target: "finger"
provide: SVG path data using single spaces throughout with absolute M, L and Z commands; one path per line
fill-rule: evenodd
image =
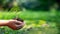
M 21 26 L 24 26 L 24 23 L 23 23 L 19 25 L 15 25 L 19 27 Z
M 17 25 L 19 25 L 23 23 L 23 22 L 18 21 L 14 23 Z
M 16 28 L 17 30 L 23 28 L 23 26 L 21 25 L 16 25 Z
M 18 23 L 23 23 L 20 21 L 15 21 Z
M 24 26 L 24 23 L 23 23 L 19 25 L 16 25 L 16 27 L 19 27 Z
M 25 23 L 23 23 L 19 25 L 15 25 L 17 29 L 17 30 L 23 28 L 24 24 Z

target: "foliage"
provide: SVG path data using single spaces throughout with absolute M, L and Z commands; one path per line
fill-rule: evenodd
M 30 11 L 26 11 L 24 12 L 19 12 L 15 13 L 17 12 L 0 12 L 0 19 L 11 19 L 15 17 L 17 13 L 18 13 L 18 15 L 20 18 L 24 19 L 25 23 L 25 25 L 22 29 L 18 30 L 14 30 L 16 31 L 9 29 L 11 28 L 6 27 L 0 28 L 1 30 L 0 31 L 4 33 L 5 34 L 34 34 L 32 33 L 39 34 L 57 34 L 58 31 L 57 30 L 56 24 L 54 20 L 56 19 L 54 18 L 56 15 L 57 14 L 53 15 L 55 16 L 51 15 L 53 13 L 49 12 L 45 12 L 41 11 L 43 12 L 39 11 L 38 12 L 34 11 L 36 12 L 32 11 L 34 12 Z M 46 25 L 45 26 L 45 24 L 46 24 Z

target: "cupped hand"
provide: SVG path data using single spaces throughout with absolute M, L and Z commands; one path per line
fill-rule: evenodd
M 6 25 L 9 27 L 14 30 L 18 30 L 22 28 L 24 26 L 24 22 L 19 21 L 15 20 L 10 20 L 8 24 Z

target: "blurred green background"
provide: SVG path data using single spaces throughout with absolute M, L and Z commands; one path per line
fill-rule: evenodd
M 19 30 L 13 30 L 9 28 L 6 26 L 1 27 L 0 29 L 0 33 L 3 34 L 60 34 L 60 3 L 59 5 L 60 1 L 58 0 L 0 0 L 0 20 L 7 20 L 15 18 L 17 15 L 20 19 L 21 18 L 24 20 L 25 24 L 23 28 Z

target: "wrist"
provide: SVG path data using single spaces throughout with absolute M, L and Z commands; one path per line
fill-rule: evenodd
M 18 20 L 9 20 L 6 24 L 8 27 L 10 23 L 17 21 Z

